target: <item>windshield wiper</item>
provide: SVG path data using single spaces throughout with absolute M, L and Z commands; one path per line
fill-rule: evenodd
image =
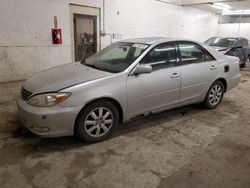
M 93 64 L 89 64 L 84 61 L 81 62 L 81 63 L 86 66 L 89 67 L 93 68 L 98 70 L 105 71 L 103 70 L 102 69 L 98 67 Z
M 91 64 L 84 63 L 86 64 L 83 65 L 93 68 L 98 69 L 95 65 Z
M 86 64 L 86 59 L 82 60 L 79 62 L 82 64 Z
M 82 60 L 80 63 L 84 65 L 92 68 L 96 68 L 96 66 L 95 65 L 86 63 L 86 60 Z
M 107 72 L 111 72 L 112 71 L 105 70 L 100 67 L 97 66 L 93 64 L 89 64 L 84 60 L 83 59 L 80 63 L 83 65 L 85 65 L 85 66 L 93 68 L 99 70 Z

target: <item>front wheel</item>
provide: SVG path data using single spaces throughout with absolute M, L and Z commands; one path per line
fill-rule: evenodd
M 204 101 L 204 106 L 209 109 L 215 109 L 221 102 L 223 98 L 225 90 L 224 85 L 219 81 L 215 81 L 209 89 L 207 93 L 206 97 Z
M 116 129 L 118 125 L 119 121 L 119 115 L 118 111 L 116 107 L 112 102 L 105 100 L 100 100 L 102 101 L 98 101 L 91 103 L 92 104 L 86 106 L 80 113 L 77 120 L 76 125 L 76 134 L 81 140 L 92 143 L 98 142 L 107 139 Z

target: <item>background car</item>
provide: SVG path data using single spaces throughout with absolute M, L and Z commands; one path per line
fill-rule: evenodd
M 98 53 L 79 63 L 73 63 L 60 66 L 42 72 L 27 80 L 23 85 L 18 101 L 19 113 L 23 124 L 34 133 L 43 136 L 57 136 L 76 135 L 83 140 L 89 142 L 97 142 L 105 139 L 113 133 L 120 122 L 125 122 L 137 117 L 195 103 L 203 103 L 205 107 L 212 109 L 216 108 L 222 101 L 224 93 L 237 86 L 240 80 L 239 65 L 239 59 L 235 57 L 226 56 L 211 48 L 202 44 L 193 41 L 185 40 L 177 40 L 161 38 L 142 38 L 140 39 L 131 39 L 115 43 L 107 47 Z
M 224 52 L 225 55 L 229 55 L 238 57 L 240 60 L 240 65 L 241 67 L 245 67 L 250 58 L 250 45 L 248 39 L 242 37 L 236 38 L 231 38 L 213 37 L 205 41 L 205 43 L 219 51 Z

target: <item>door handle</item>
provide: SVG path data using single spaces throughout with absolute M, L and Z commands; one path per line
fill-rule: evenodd
M 180 74 L 176 73 L 174 73 L 171 75 L 171 79 L 172 78 L 180 77 Z
M 218 68 L 214 65 L 213 64 L 210 68 L 210 70 L 214 70 Z

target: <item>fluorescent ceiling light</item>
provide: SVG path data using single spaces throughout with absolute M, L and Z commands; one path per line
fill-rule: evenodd
M 225 11 L 228 10 L 232 10 L 232 7 L 226 4 L 222 3 L 213 3 L 212 2 L 211 7 L 221 10 Z
M 226 10 L 228 11 L 223 11 L 223 14 L 221 15 L 250 15 L 250 10 L 240 10 L 234 11 Z

